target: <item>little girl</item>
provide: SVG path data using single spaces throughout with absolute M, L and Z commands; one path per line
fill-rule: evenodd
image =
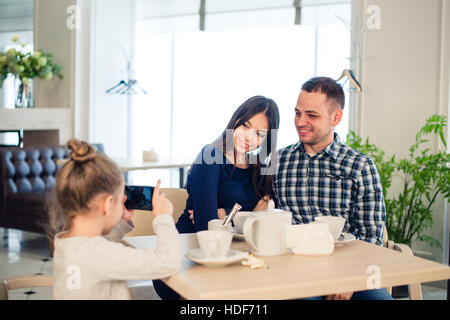
M 106 156 L 96 152 L 91 145 L 72 138 L 67 145 L 72 150 L 71 159 L 61 169 L 58 175 L 56 185 L 56 195 L 60 210 L 54 210 L 51 218 L 54 224 L 62 219 L 63 232 L 56 234 L 54 242 L 55 247 L 53 260 L 55 277 L 53 293 L 54 299 L 131 299 L 126 280 L 158 279 L 170 276 L 179 270 L 181 261 L 181 243 L 172 217 L 173 207 L 171 202 L 159 191 L 160 183 L 158 179 L 153 196 L 153 227 L 158 237 L 158 244 L 156 250 L 141 250 L 126 246 L 120 242 L 121 238 L 133 229 L 132 218 L 133 213 L 125 208 L 124 179 L 118 166 Z

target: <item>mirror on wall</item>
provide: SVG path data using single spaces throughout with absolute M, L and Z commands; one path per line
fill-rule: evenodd
M 14 48 L 24 53 L 33 51 L 33 32 L 34 0 L 0 0 L 0 52 L 6 53 L 9 49 Z M 16 102 L 19 86 L 11 74 L 4 79 L 0 92 L 0 108 L 12 109 L 16 107 Z M 0 58 L 0 70 L 2 69 L 1 64 L 5 62 Z M 32 91 L 32 82 L 28 90 Z M 15 37 L 16 42 L 13 41 L 13 37 Z M 4 77 L 1 73 L 0 77 Z

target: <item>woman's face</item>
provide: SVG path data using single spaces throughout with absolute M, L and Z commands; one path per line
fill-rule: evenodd
M 241 125 L 234 130 L 233 138 L 235 151 L 240 154 L 255 150 L 258 148 L 267 137 L 268 132 L 269 128 L 268 120 L 266 115 L 262 113 L 258 113 Z

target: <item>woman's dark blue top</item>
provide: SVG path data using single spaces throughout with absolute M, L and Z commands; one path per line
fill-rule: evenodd
M 186 208 L 176 224 L 177 229 L 181 233 L 191 233 L 208 229 L 208 221 L 218 218 L 218 208 L 224 208 L 228 214 L 236 202 L 242 206 L 241 211 L 253 211 L 259 200 L 252 183 L 252 174 L 251 169 L 243 169 L 236 167 L 226 158 L 221 150 L 211 145 L 206 145 L 197 157 L 187 178 L 187 186 L 188 198 L 186 202 Z M 193 210 L 195 224 L 190 220 L 188 210 Z

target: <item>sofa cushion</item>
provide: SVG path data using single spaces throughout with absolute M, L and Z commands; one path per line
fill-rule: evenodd
M 50 205 L 56 180 L 56 175 L 62 165 L 57 164 L 58 159 L 66 159 L 70 158 L 70 150 L 64 146 L 57 147 L 33 148 L 0 148 L 0 226 L 7 228 L 15 228 L 35 232 L 47 232 Z M 92 144 L 97 151 L 104 152 L 103 144 Z
M 64 147 L 59 148 L 23 149 L 8 150 L 4 151 L 5 155 L 3 160 L 5 165 L 6 193 L 10 193 L 35 192 L 53 189 L 56 182 L 55 177 L 57 173 L 58 166 L 56 164 L 57 160 L 69 157 L 68 149 Z

